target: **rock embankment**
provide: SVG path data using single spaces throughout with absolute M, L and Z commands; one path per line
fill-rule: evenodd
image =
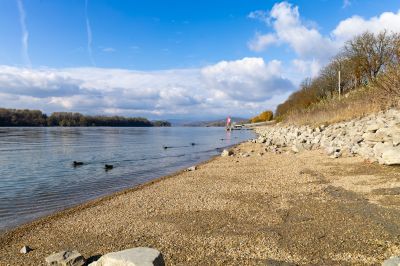
M 358 155 L 370 161 L 388 165 L 400 165 L 400 111 L 392 109 L 387 111 L 361 118 L 345 122 L 338 123 L 327 126 L 323 125 L 317 127 L 305 126 L 298 126 L 277 124 L 273 126 L 255 129 L 260 138 L 252 141 L 266 144 L 266 151 L 279 152 L 289 149 L 296 153 L 306 150 L 319 149 L 325 150 L 327 154 L 334 158 L 342 156 L 353 156 Z

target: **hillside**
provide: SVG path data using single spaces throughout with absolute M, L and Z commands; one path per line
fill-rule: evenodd
M 383 32 L 379 34 L 372 34 L 367 32 L 347 42 L 340 53 L 336 55 L 327 66 L 323 68 L 318 76 L 304 80 L 301 84 L 299 90 L 295 92 L 283 103 L 278 106 L 276 112 L 277 121 L 301 125 L 312 125 L 329 124 L 353 119 L 400 106 L 400 35 Z

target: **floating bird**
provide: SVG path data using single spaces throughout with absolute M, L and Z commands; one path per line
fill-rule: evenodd
M 195 143 L 191 143 L 192 146 L 195 146 L 197 144 Z
M 73 161 L 73 165 L 74 167 L 81 166 L 85 163 L 77 161 L 76 161 Z
M 114 166 L 112 165 L 105 164 L 105 168 L 104 166 L 105 170 L 109 170 L 113 169 Z
M 165 150 L 171 147 L 166 146 L 163 146 L 163 149 Z

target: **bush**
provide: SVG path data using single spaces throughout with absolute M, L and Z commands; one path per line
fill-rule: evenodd
M 268 110 L 263 112 L 257 116 L 254 117 L 250 119 L 250 122 L 253 123 L 263 122 L 270 121 L 273 119 L 273 112 Z

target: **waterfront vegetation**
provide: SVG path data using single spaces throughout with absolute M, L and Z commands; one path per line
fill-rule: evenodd
M 79 113 L 67 112 L 55 112 L 48 116 L 39 110 L 30 110 L 26 109 L 22 110 L 16 109 L 10 109 L 0 108 L 0 127 L 13 127 L 17 126 L 38 127 L 50 126 L 73 127 L 89 127 L 93 126 L 114 127 L 167 127 L 172 125 L 166 121 L 149 121 L 148 119 L 140 117 L 107 116 L 98 116 L 84 115 Z
M 398 107 L 400 103 L 400 35 L 384 32 L 374 34 L 367 32 L 347 42 L 340 53 L 332 59 L 330 63 L 320 71 L 319 75 L 313 78 L 307 78 L 301 84 L 299 90 L 295 92 L 283 103 L 278 106 L 276 112 L 277 120 L 297 124 L 310 124 L 333 123 L 355 118 L 380 111 L 392 107 Z M 338 79 L 340 70 L 340 95 Z
M 263 122 L 270 121 L 273 119 L 273 112 L 268 110 L 267 110 L 256 116 L 250 119 L 250 122 L 253 123 Z

